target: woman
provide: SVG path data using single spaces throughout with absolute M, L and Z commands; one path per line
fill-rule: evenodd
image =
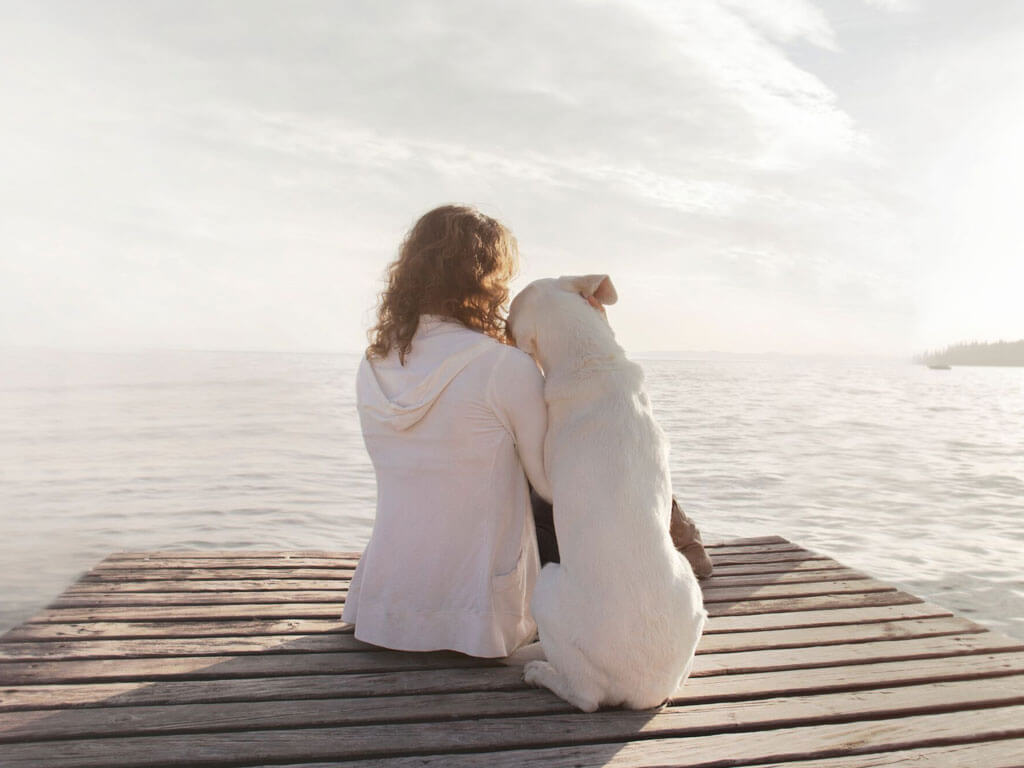
M 546 420 L 542 375 L 530 357 L 506 342 L 505 316 L 509 281 L 518 269 L 517 243 L 511 233 L 497 221 L 469 207 L 444 206 L 426 213 L 411 229 L 389 269 L 369 347 L 357 374 L 357 402 L 365 443 L 376 472 L 378 496 L 374 531 L 353 577 L 341 619 L 355 624 L 355 637 L 378 646 L 413 651 L 449 649 L 480 657 L 504 657 L 533 638 L 536 628 L 528 608 L 539 565 L 529 484 L 545 499 L 551 499 L 542 459 Z

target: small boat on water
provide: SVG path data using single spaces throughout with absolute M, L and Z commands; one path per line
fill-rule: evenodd
M 950 370 L 951 366 L 947 364 L 941 363 L 930 363 L 927 367 L 933 370 Z

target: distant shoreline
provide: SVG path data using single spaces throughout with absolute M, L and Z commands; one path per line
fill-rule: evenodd
M 914 362 L 932 366 L 954 366 L 1024 367 L 1024 339 L 1016 341 L 978 342 L 961 343 L 942 349 L 927 352 L 914 358 Z

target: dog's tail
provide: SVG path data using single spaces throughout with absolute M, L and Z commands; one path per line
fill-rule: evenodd
M 546 660 L 546 657 L 539 641 L 521 647 L 506 658 L 502 659 L 502 663 L 511 666 L 520 666 L 535 660 Z

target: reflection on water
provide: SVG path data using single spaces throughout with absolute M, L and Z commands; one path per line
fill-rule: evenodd
M 356 355 L 213 352 L 116 353 L 4 350 L 0 363 L 0 631 L 31 615 L 92 564 L 113 550 L 198 547 L 359 549 L 366 542 L 372 522 L 375 485 L 352 404 Z M 780 534 L 1000 630 L 1024 635 L 1024 368 L 959 368 L 939 372 L 897 361 L 751 357 L 718 359 L 644 360 L 652 402 L 672 444 L 673 484 L 686 509 L 711 536 Z

